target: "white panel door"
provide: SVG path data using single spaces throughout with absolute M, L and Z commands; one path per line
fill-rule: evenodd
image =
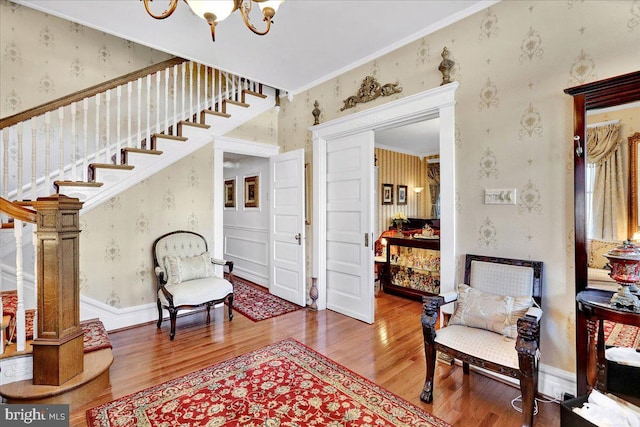
M 373 154 L 374 138 L 373 130 L 355 135 L 328 140 L 326 146 L 326 273 L 327 308 L 368 323 L 374 323 L 373 277 L 373 212 L 372 199 L 374 192 L 373 182 L 374 166 Z
M 305 204 L 304 167 L 304 150 L 300 149 L 270 157 L 270 201 L 271 207 L 270 242 L 271 254 L 270 293 L 301 306 L 306 306 L 305 265 L 305 219 L 304 208 Z

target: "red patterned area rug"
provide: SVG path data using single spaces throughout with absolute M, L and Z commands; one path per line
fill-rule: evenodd
M 233 282 L 234 286 L 234 290 L 233 309 L 239 312 L 253 321 L 260 321 L 298 310 L 302 307 L 282 299 L 260 289 L 258 286 L 247 280 L 234 276 Z
M 91 409 L 87 411 L 87 422 L 90 427 L 175 426 L 371 426 L 442 427 L 450 425 L 338 364 L 297 341 L 290 338 L 265 347 Z
M 608 321 L 603 321 L 604 329 L 604 335 L 606 346 L 627 347 L 638 349 L 640 349 L 640 328 L 635 326 L 622 324 Z

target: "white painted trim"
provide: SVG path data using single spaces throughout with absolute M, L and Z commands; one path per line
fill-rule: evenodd
M 95 318 L 99 318 L 102 322 L 106 330 L 109 331 L 158 320 L 158 312 L 156 302 L 125 308 L 117 308 L 88 297 L 84 295 L 80 295 L 80 317 L 81 321 Z M 163 314 L 163 318 L 168 318 L 168 312 L 165 310 Z
M 326 243 L 326 144 L 328 140 L 369 131 L 412 123 L 434 117 L 440 117 L 441 206 L 441 292 L 453 291 L 455 280 L 455 111 L 455 92 L 459 84 L 454 82 L 347 116 L 308 128 L 313 132 L 314 210 L 313 218 L 316 222 L 314 229 L 313 263 L 312 267 L 313 277 L 317 277 L 317 284 L 319 295 L 317 303 L 319 309 L 326 309 L 326 279 L 325 275 Z
M 298 88 L 294 91 L 288 91 L 292 95 L 296 95 L 315 87 L 329 80 L 345 74 L 350 71 L 368 63 L 419 39 L 435 32 L 465 18 L 491 6 L 499 2 L 501 0 L 486 0 L 474 4 L 468 8 L 456 13 L 417 32 L 361 59 L 333 72 L 323 76 L 305 85 Z
M 429 152 L 419 152 L 411 150 L 399 148 L 397 147 L 389 146 L 382 144 L 375 144 L 375 148 L 377 148 L 396 152 L 414 156 L 418 157 L 422 160 L 425 157 L 431 156 L 439 154 L 439 151 Z
M 237 270 L 234 267 L 234 276 L 236 276 L 252 282 L 261 286 L 268 289 L 269 285 L 269 277 L 264 275 L 258 274 L 255 272 L 251 271 L 238 267 Z
M 216 137 L 214 143 L 215 148 L 223 151 L 231 153 L 249 155 L 257 157 L 269 157 L 278 154 L 280 151 L 280 146 L 275 145 L 222 136 L 220 137 Z
M 239 236 L 231 236 L 225 235 L 225 251 L 227 259 L 231 258 L 254 264 L 267 268 L 268 266 L 268 259 L 260 260 L 256 258 L 251 259 L 241 255 L 232 253 L 228 251 L 228 244 L 227 244 L 229 240 L 234 240 L 242 242 L 247 242 L 265 247 L 265 254 L 268 254 L 268 240 L 260 241 Z M 234 265 L 234 272 L 236 268 L 241 268 Z

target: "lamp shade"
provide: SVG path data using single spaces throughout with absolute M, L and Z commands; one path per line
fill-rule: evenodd
M 216 16 L 215 23 L 219 22 L 227 18 L 235 9 L 235 0 L 187 0 L 187 3 L 193 12 L 200 17 L 206 20 L 205 14 L 210 13 Z
M 258 3 L 258 4 L 262 12 L 265 8 L 269 7 L 273 9 L 275 14 L 277 12 L 280 5 L 280 4 L 284 2 L 284 0 L 267 0 L 263 1 Z

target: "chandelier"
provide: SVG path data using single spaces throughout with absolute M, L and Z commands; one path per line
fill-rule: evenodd
M 183 0 L 195 14 L 207 21 L 210 26 L 213 41 L 215 41 L 215 25 L 230 16 L 234 11 L 239 10 L 246 26 L 253 32 L 258 35 L 264 35 L 268 33 L 273 22 L 272 20 L 280 5 L 285 0 Z M 168 9 L 159 14 L 152 12 L 150 4 L 153 0 L 143 0 L 146 11 L 149 15 L 156 19 L 164 19 L 172 15 L 180 0 L 170 0 Z M 263 31 L 258 30 L 250 21 L 250 14 L 254 1 L 260 7 L 266 27 Z

